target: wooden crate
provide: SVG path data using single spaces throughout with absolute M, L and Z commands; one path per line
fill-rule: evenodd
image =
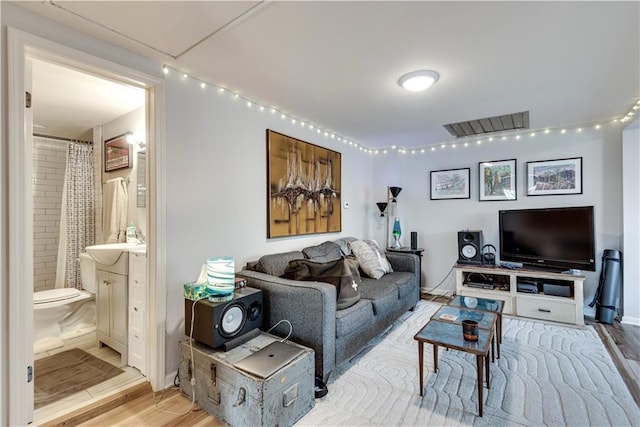
M 220 420 L 232 426 L 291 426 L 314 407 L 314 350 L 299 346 L 306 351 L 268 378 L 255 377 L 234 367 L 235 363 L 279 338 L 262 332 L 259 336 L 238 347 L 226 352 L 213 349 L 196 341 L 187 339 L 180 342 L 180 369 L 179 374 L 181 391 L 191 399 L 194 387 L 196 395 L 196 404 Z M 191 386 L 191 380 L 195 376 L 195 386 Z

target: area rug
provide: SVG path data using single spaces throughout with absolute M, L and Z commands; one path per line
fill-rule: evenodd
M 35 361 L 34 372 L 34 397 L 36 409 L 93 386 L 118 375 L 124 371 L 80 349 L 75 348 Z
M 433 373 L 432 345 L 425 345 L 425 383 L 424 398 L 419 393 L 417 342 L 412 338 L 440 306 L 422 300 L 414 312 L 403 316 L 385 335 L 375 339 L 365 351 L 333 372 L 328 384 L 329 392 L 326 397 L 316 400 L 316 406 L 296 425 L 309 426 L 352 426 L 373 425 L 396 426 L 454 425 L 593 426 L 640 426 L 640 411 L 593 327 L 570 327 L 505 316 L 503 323 L 503 339 L 500 359 L 490 365 L 490 390 L 484 389 L 483 417 L 478 417 L 475 356 L 459 351 L 439 351 L 439 373 Z

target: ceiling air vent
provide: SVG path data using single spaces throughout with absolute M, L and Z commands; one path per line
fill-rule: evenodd
M 444 125 L 446 130 L 455 137 L 460 137 L 471 136 L 496 132 L 529 128 L 529 111 L 515 113 L 504 115 L 484 118 L 462 122 L 448 124 Z

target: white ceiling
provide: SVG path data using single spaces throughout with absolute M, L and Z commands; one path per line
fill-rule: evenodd
M 32 59 L 32 103 L 34 123 L 34 133 L 74 139 L 81 137 L 96 125 L 106 123 L 144 105 L 146 92 L 142 89 L 123 85 L 51 63 Z
M 300 120 L 309 121 L 372 148 L 392 146 L 417 147 L 452 140 L 443 124 L 530 110 L 530 129 L 539 129 L 601 122 L 626 115 L 640 98 L 640 2 L 551 2 L 315 1 L 253 2 L 231 1 L 168 2 L 164 1 L 38 1 L 14 3 L 57 21 L 176 68 L 206 82 L 223 86 L 261 104 L 275 107 Z M 432 69 L 440 72 L 440 80 L 425 93 L 408 93 L 396 84 L 401 74 L 418 69 Z

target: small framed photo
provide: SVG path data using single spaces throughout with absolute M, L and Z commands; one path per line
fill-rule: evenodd
M 126 137 L 132 133 L 128 132 L 116 137 L 104 141 L 104 171 L 108 172 L 124 168 L 130 168 L 132 165 L 132 156 L 130 147 Z
M 462 169 L 439 170 L 430 172 L 430 200 L 457 199 L 470 199 L 470 168 L 460 168 Z
M 527 162 L 527 196 L 582 194 L 582 157 L 562 159 Z
M 479 201 L 494 201 L 517 200 L 516 181 L 516 159 L 485 161 L 479 163 Z

